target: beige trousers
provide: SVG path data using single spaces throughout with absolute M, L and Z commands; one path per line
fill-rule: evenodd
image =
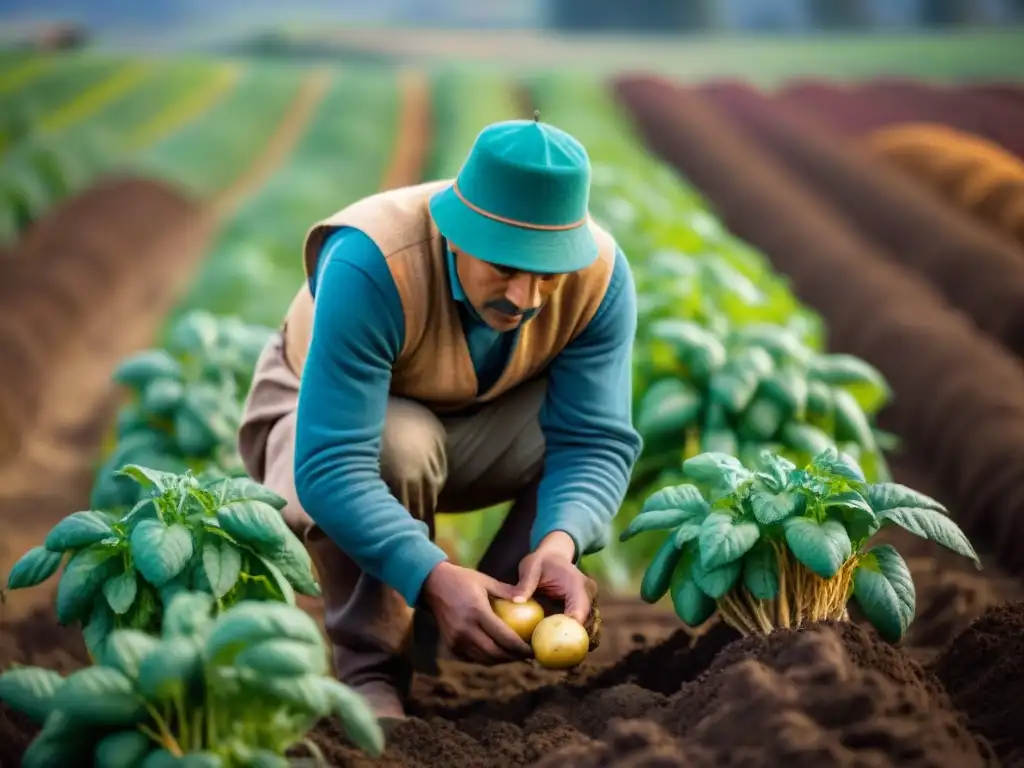
M 530 532 L 536 513 L 536 497 L 542 471 L 544 442 L 537 417 L 547 388 L 543 379 L 524 384 L 470 415 L 439 417 L 418 403 L 395 397 L 390 398 L 383 434 L 380 459 L 381 475 L 395 497 L 415 518 L 425 523 L 433 539 L 437 512 L 468 512 L 512 500 L 513 507 L 477 567 L 483 572 L 508 583 L 516 582 L 518 563 L 528 553 Z M 294 443 L 299 380 L 286 363 L 281 335 L 275 335 L 260 357 L 246 404 L 239 436 L 239 449 L 249 475 L 288 500 L 283 514 L 289 525 L 306 543 L 316 567 L 324 599 L 326 631 L 334 647 L 335 674 L 344 682 L 357 687 L 383 680 L 406 693 L 411 677 L 413 611 L 397 592 L 361 570 L 305 513 L 298 501 L 294 483 Z

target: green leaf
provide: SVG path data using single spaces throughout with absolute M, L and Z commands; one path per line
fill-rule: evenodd
M 217 479 L 204 486 L 219 502 L 218 506 L 233 504 L 240 501 L 259 501 L 269 505 L 280 511 L 287 505 L 287 500 L 275 493 L 265 486 L 247 477 L 232 477 Z
M 29 745 L 22 757 L 21 768 L 62 768 L 79 764 L 83 750 L 88 750 L 91 740 L 88 735 L 88 730 L 84 729 L 64 712 L 57 708 L 47 717 L 42 729 L 36 737 Z
M 787 422 L 781 429 L 780 436 L 783 443 L 790 448 L 801 453 L 813 456 L 830 447 L 833 443 L 830 437 L 821 430 L 809 424 L 793 422 Z
M 683 461 L 683 472 L 694 481 L 718 488 L 734 488 L 751 476 L 750 471 L 743 466 L 738 459 L 731 455 L 718 452 L 705 452 Z
M 238 540 L 252 545 L 264 551 L 276 551 L 284 546 L 289 530 L 280 512 L 268 504 L 258 501 L 243 501 L 221 507 L 217 512 L 217 519 L 224 530 Z
M 153 379 L 164 378 L 182 379 L 184 374 L 181 363 L 165 350 L 161 349 L 152 349 L 139 352 L 121 361 L 114 372 L 113 379 L 117 383 L 140 390 Z
M 739 579 L 742 567 L 742 560 L 736 560 L 714 569 L 705 569 L 697 557 L 691 565 L 691 578 L 704 593 L 713 599 L 718 600 L 730 591 Z
M 876 449 L 875 436 L 868 417 L 861 409 L 854 397 L 849 393 L 843 390 L 835 390 L 833 394 L 834 399 L 835 437 L 837 442 L 853 442 L 865 450 L 872 451 Z
M 177 757 L 165 749 L 159 748 L 149 753 L 138 768 L 182 768 L 182 758 Z
M 46 538 L 44 544 L 46 548 L 54 552 L 63 552 L 74 549 L 79 549 L 116 535 L 107 517 L 101 512 L 89 510 L 72 513 L 66 517 L 51 529 Z
M 385 743 L 384 735 L 379 723 L 365 699 L 349 687 L 330 677 L 318 678 L 318 685 L 324 690 L 329 702 L 329 711 L 340 719 L 343 730 L 350 740 L 361 750 L 372 757 L 379 757 L 383 754 Z
M 275 588 L 274 595 L 289 605 L 295 605 L 296 599 L 295 592 L 293 587 L 280 570 L 271 560 L 259 555 L 255 555 L 256 560 L 259 564 L 258 569 L 264 570 Z
M 319 647 L 323 644 L 319 628 L 314 620 L 303 610 L 283 603 L 273 602 L 242 602 L 225 611 L 215 620 L 206 639 L 205 654 L 214 664 L 230 663 L 238 652 L 246 646 L 269 639 L 289 639 Z
M 258 677 L 251 684 L 260 691 L 279 700 L 302 712 L 322 717 L 330 713 L 332 701 L 321 682 L 329 678 L 318 675 L 303 675 L 291 677 Z
M 145 757 L 155 746 L 153 741 L 147 736 L 136 730 L 129 730 L 112 733 L 102 738 L 96 745 L 94 754 L 95 758 L 95 768 L 135 768 L 140 765 Z
M 879 522 L 874 512 L 864 497 L 856 491 L 847 491 L 827 496 L 823 501 L 823 508 L 831 514 L 840 516 L 853 542 L 864 541 L 879 529 Z
M 832 386 L 839 387 L 852 395 L 866 413 L 876 413 L 891 397 L 891 390 L 883 375 L 873 366 L 863 360 L 851 355 L 843 354 L 819 355 L 811 361 L 809 374 L 816 379 Z
M 88 651 L 95 658 L 100 656 L 111 633 L 115 627 L 115 616 L 104 597 L 98 596 L 93 600 L 93 608 L 88 619 L 83 628 L 83 637 Z
M 865 477 L 861 468 L 855 460 L 847 454 L 839 452 L 835 446 L 830 446 L 813 457 L 812 464 L 819 471 L 854 482 L 865 482 Z
M 882 511 L 880 517 L 883 527 L 889 524 L 896 525 L 911 533 L 940 545 L 973 561 L 978 569 L 982 567 L 978 555 L 965 535 L 957 525 L 943 513 L 929 509 L 902 507 Z
M 308 551 L 299 539 L 289 531 L 284 548 L 268 556 L 268 558 L 297 592 L 304 595 L 316 597 L 321 595 L 321 591 L 313 573 L 313 566 Z
M 192 536 L 188 529 L 179 524 L 166 525 L 158 520 L 143 520 L 133 530 L 130 537 L 130 549 L 136 568 L 145 580 L 156 587 L 161 587 L 181 573 L 193 555 L 194 547 Z
M 682 553 L 675 547 L 673 537 L 669 536 L 663 541 L 651 562 L 643 574 L 640 591 L 641 599 L 648 603 L 654 604 L 668 592 L 673 571 L 680 560 Z
M 711 570 L 742 558 L 756 542 L 760 536 L 760 531 L 756 522 L 740 519 L 728 513 L 712 512 L 703 521 L 699 537 L 699 547 L 701 563 L 705 570 Z
M 898 642 L 905 634 L 913 619 L 916 608 L 916 593 L 909 569 L 899 553 L 890 545 L 881 545 L 872 548 L 861 560 L 853 576 L 853 595 L 866 617 L 887 642 Z
M 130 609 L 136 597 L 138 589 L 137 578 L 134 569 L 130 569 L 120 575 L 113 578 L 104 583 L 102 588 L 104 596 L 112 611 L 118 615 L 123 615 Z
M 620 536 L 620 541 L 626 541 L 640 533 L 655 530 L 663 530 L 675 528 L 686 520 L 702 519 L 710 512 L 710 507 L 697 488 L 692 485 L 686 484 L 665 488 L 653 494 L 646 499 L 640 512 Z
M 683 549 L 686 544 L 699 538 L 703 520 L 694 520 L 685 522 L 678 526 L 671 534 L 671 538 L 676 549 Z
M 806 499 L 800 492 L 786 491 L 779 493 L 773 493 L 758 489 L 752 489 L 749 500 L 755 519 L 763 525 L 771 525 L 779 523 L 792 516 L 801 514 L 805 507 Z
M 163 620 L 162 634 L 165 639 L 176 637 L 191 637 L 201 634 L 213 621 L 212 612 L 214 608 L 214 599 L 212 595 L 202 592 L 182 591 L 174 596 L 167 602 Z
M 777 597 L 779 588 L 778 563 L 776 554 L 770 543 L 762 538 L 747 554 L 743 561 L 743 582 L 748 591 L 756 598 L 762 600 L 771 600 Z
M 8 576 L 7 589 L 12 590 L 35 586 L 47 580 L 58 570 L 64 554 L 51 551 L 42 546 L 32 548 L 15 563 Z
M 241 570 L 241 554 L 237 548 L 229 542 L 218 537 L 214 537 L 207 540 L 204 544 L 202 552 L 202 564 L 213 595 L 218 599 L 223 598 L 237 583 Z
M 42 724 L 54 708 L 56 692 L 64 682 L 64 678 L 57 672 L 39 667 L 15 667 L 0 674 L 0 700 L 13 709 L 25 715 L 37 724 Z
M 292 765 L 287 758 L 275 752 L 264 749 L 258 749 L 247 755 L 245 761 L 241 764 L 243 768 L 288 768 Z
M 685 431 L 699 416 L 703 402 L 700 392 L 690 384 L 680 379 L 662 379 L 651 385 L 640 401 L 635 424 L 637 430 L 647 442 L 672 437 L 676 438 L 681 445 L 685 437 Z
M 828 520 L 822 523 L 808 517 L 793 517 L 783 521 L 786 543 L 797 560 L 814 573 L 824 579 L 832 578 L 852 555 L 852 544 L 848 533 L 840 521 Z
M 58 622 L 65 625 L 83 618 L 92 608 L 93 599 L 104 582 L 115 574 L 121 565 L 120 554 L 112 549 L 99 545 L 93 545 L 74 554 L 69 560 L 58 583 L 56 602 L 56 610 Z
M 92 725 L 121 727 L 133 725 L 145 719 L 147 715 L 143 702 L 134 692 L 131 680 L 121 672 L 107 667 L 88 667 L 71 674 L 55 694 L 60 703 L 60 709 L 74 720 Z
M 170 379 L 158 379 L 150 382 L 144 387 L 141 402 L 142 409 L 147 413 L 157 417 L 166 417 L 172 414 L 182 401 L 185 394 L 185 387 L 181 382 Z
M 905 485 L 890 482 L 869 485 L 864 489 L 863 494 L 868 503 L 877 514 L 890 509 L 901 508 L 915 508 L 928 509 L 940 512 L 947 512 L 946 507 L 936 500 Z
M 795 464 L 787 459 L 767 450 L 761 450 L 757 456 L 758 477 L 768 489 L 775 493 L 779 493 L 785 490 L 789 482 L 790 473 L 796 469 Z
M 209 751 L 202 751 L 189 753 L 180 758 L 177 764 L 176 768 L 221 768 L 225 765 L 224 760 L 220 755 Z
M 689 563 L 679 566 L 673 574 L 670 589 L 671 598 L 676 615 L 687 625 L 691 627 L 699 626 L 709 619 L 716 609 L 715 601 L 703 592 L 692 577 L 692 571 Z
M 158 639 L 147 633 L 136 629 L 125 628 L 112 631 L 101 653 L 97 655 L 99 662 L 104 666 L 116 669 L 132 680 L 137 679 L 141 662 L 158 648 L 160 644 Z
M 142 488 L 154 489 L 159 495 L 177 487 L 181 479 L 180 475 L 134 464 L 129 464 L 120 469 L 117 474 L 133 478 Z
M 235 658 L 234 666 L 250 668 L 260 675 L 275 676 L 286 676 L 308 674 L 326 675 L 328 667 L 324 648 L 317 648 L 308 644 L 287 640 L 267 640 L 245 649 Z
M 184 697 L 187 690 L 202 679 L 202 660 L 200 644 L 192 637 L 177 636 L 164 639 L 153 652 L 143 659 L 139 667 L 137 683 L 139 692 L 150 702 L 169 701 Z

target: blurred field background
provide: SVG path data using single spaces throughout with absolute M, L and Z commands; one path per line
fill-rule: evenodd
M 692 257 L 728 263 L 735 272 L 724 289 L 709 278 L 676 274 L 669 300 L 684 303 L 722 290 L 763 320 L 798 323 L 809 342 L 821 347 L 825 334 L 815 313 L 800 306 L 763 254 L 724 229 L 714 204 L 650 150 L 608 80 L 630 73 L 653 73 L 711 93 L 757 88 L 784 108 L 843 102 L 818 114 L 839 135 L 913 118 L 964 124 L 1023 143 L 1024 2 L 1007 0 L 660 0 L 563 0 L 263 2 L 9 0 L 0 7 L 0 288 L 0 352 L 6 384 L 0 403 L 0 514 L 7 523 L 0 548 L 5 567 L 61 515 L 88 506 L 100 466 L 118 451 L 116 416 L 126 396 L 110 379 L 118 360 L 141 349 L 163 344 L 172 325 L 196 309 L 276 328 L 303 277 L 298 246 L 310 222 L 376 190 L 455 174 L 478 131 L 488 123 L 541 111 L 541 117 L 578 135 L 590 149 L 595 167 L 594 210 L 623 244 L 648 295 L 666 278 L 654 265 L 666 250 Z M 502 521 L 501 508 L 477 515 L 443 518 L 437 535 L 454 558 L 473 563 Z M 587 564 L 615 589 L 632 589 L 650 546 L 613 546 Z M 950 114 L 946 95 L 971 86 L 981 94 Z M 918 105 L 908 113 L 907 83 L 914 85 Z M 648 383 L 639 376 L 634 396 L 639 399 Z

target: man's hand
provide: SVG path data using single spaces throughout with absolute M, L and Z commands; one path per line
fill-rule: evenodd
M 495 664 L 532 656 L 532 648 L 498 618 L 491 607 L 490 598 L 495 597 L 509 600 L 513 599 L 513 588 L 473 569 L 463 568 L 446 561 L 439 564 L 431 572 L 424 583 L 424 600 L 435 616 L 444 642 L 454 653 L 481 664 Z
M 520 580 L 514 589 L 514 602 L 522 602 L 532 597 L 537 590 L 551 598 L 564 601 L 564 613 L 582 624 L 586 622 L 591 610 L 593 600 L 597 593 L 597 584 L 580 571 L 574 563 L 575 555 L 575 543 L 565 532 L 557 531 L 545 537 L 535 551 L 522 560 L 519 567 Z

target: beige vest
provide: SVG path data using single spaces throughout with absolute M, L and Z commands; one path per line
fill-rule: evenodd
M 585 328 L 596 312 L 608 288 L 615 261 L 616 244 L 610 234 L 590 222 L 599 246 L 599 256 L 591 266 L 565 277 L 539 312 L 520 328 L 520 337 L 503 374 L 487 392 L 477 394 L 478 384 L 456 304 L 451 292 L 442 238 L 429 212 L 429 198 L 452 182 L 439 181 L 374 194 L 313 225 L 306 236 L 304 251 L 306 275 L 314 275 L 322 246 L 332 232 L 341 227 L 354 227 L 369 236 L 383 253 L 396 285 L 404 312 L 405 341 L 392 370 L 391 394 L 422 402 L 438 412 L 452 411 L 490 400 L 543 372 L 560 351 Z M 290 306 L 283 328 L 286 359 L 294 372 L 301 376 L 311 338 L 313 301 L 306 283 Z

